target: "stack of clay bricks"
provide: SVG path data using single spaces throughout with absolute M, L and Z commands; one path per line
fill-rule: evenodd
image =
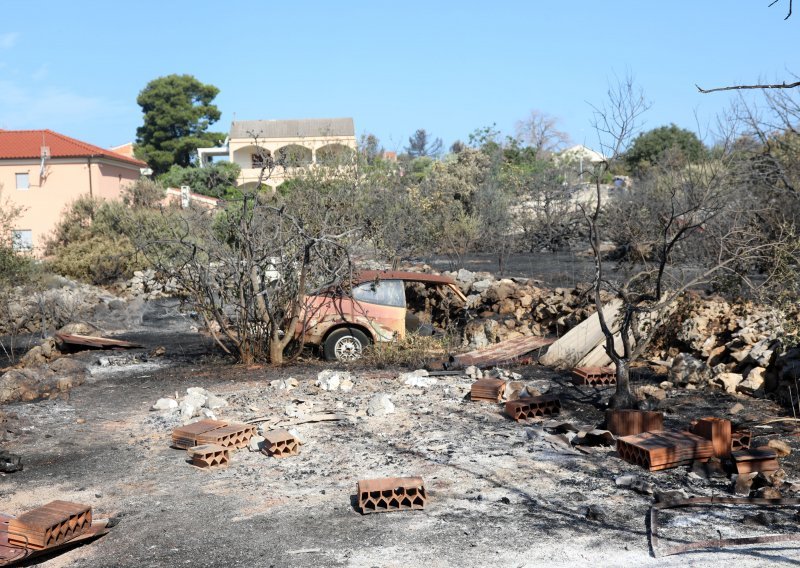
M 506 402 L 505 409 L 506 413 L 512 418 L 517 421 L 553 416 L 559 414 L 561 409 L 560 399 L 555 395 L 541 395 Z
M 689 465 L 695 460 L 706 461 L 713 455 L 714 449 L 711 441 L 689 432 L 674 432 L 662 431 L 660 432 L 646 432 L 617 439 L 617 452 L 620 458 L 649 470 L 654 471 L 672 468 L 682 465 Z
M 616 375 L 613 367 L 577 367 L 572 369 L 574 384 L 578 385 L 601 386 L 610 386 L 616 384 Z
M 385 512 L 407 510 L 423 510 L 427 502 L 426 491 L 421 477 L 402 477 L 400 478 L 385 478 L 365 480 L 358 480 L 357 485 L 358 506 L 363 514 L 379 512 Z
M 481 401 L 499 402 L 504 392 L 506 383 L 503 379 L 488 378 L 484 378 L 476 381 L 472 384 L 470 396 L 472 401 L 483 400 Z
M 85 505 L 64 501 L 57 500 L 27 512 L 9 521 L 8 530 L 8 544 L 32 550 L 41 550 L 62 544 L 80 535 L 89 529 L 92 523 L 92 516 L 91 507 Z
M 606 411 L 606 429 L 616 436 L 629 436 L 639 434 L 645 432 L 663 431 L 663 413 L 656 411 L 630 410 L 616 410 L 610 409 Z
M 228 449 L 215 444 L 203 444 L 186 449 L 191 459 L 191 464 L 201 468 L 208 468 L 227 467 L 230 457 Z
M 721 459 L 732 459 L 738 474 L 743 474 L 757 472 L 769 472 L 777 470 L 779 466 L 776 452 L 767 446 L 750 450 L 751 433 L 745 430 L 733 431 L 731 421 L 722 418 L 706 417 L 694 422 L 692 428 L 693 432 L 712 441 L 715 456 Z
M 731 451 L 737 451 L 746 450 L 750 448 L 752 437 L 751 431 L 747 430 L 733 430 L 731 434 Z
M 732 444 L 732 425 L 730 421 L 725 419 L 713 417 L 704 417 L 692 423 L 692 432 L 712 442 L 715 457 L 723 459 L 729 458 L 731 454 Z
M 175 429 L 172 433 L 172 445 L 177 448 L 186 449 L 190 456 L 192 465 L 203 468 L 225 467 L 229 462 L 229 451 L 245 447 L 256 432 L 256 427 L 252 425 L 233 423 L 228 423 L 224 421 L 205 419 Z
M 271 457 L 282 458 L 299 454 L 300 444 L 299 440 L 286 430 L 274 430 L 264 434 L 265 441 L 262 450 L 263 453 Z
M 256 427 L 248 424 L 228 423 L 224 421 L 205 419 L 175 429 L 172 434 L 172 442 L 174 447 L 185 449 L 203 444 L 213 444 L 232 449 L 238 449 L 246 446 L 251 438 L 256 432 Z

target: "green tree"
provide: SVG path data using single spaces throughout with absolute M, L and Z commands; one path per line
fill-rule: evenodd
M 193 192 L 217 198 L 222 197 L 230 192 L 235 187 L 240 171 L 240 166 L 231 162 L 216 162 L 201 168 L 193 166 L 184 167 L 176 164 L 158 178 L 159 182 L 165 187 L 174 187 L 178 188 L 184 185 L 190 186 Z
M 425 129 L 418 129 L 409 139 L 409 144 L 405 149 L 406 153 L 412 158 L 425 157 L 436 157 L 442 152 L 442 142 L 440 138 L 432 139 Z
M 209 147 L 215 145 L 224 135 L 207 131 L 208 127 L 219 119 L 221 114 L 218 108 L 212 102 L 220 90 L 212 85 L 203 84 L 191 75 L 179 75 L 173 74 L 150 81 L 136 99 L 144 114 L 144 124 L 137 129 L 136 156 L 148 162 L 156 174 L 164 173 L 174 164 L 186 167 L 192 163 L 194 154 L 198 147 Z
M 688 162 L 696 162 L 706 155 L 706 148 L 693 132 L 672 125 L 659 127 L 643 133 L 636 137 L 628 151 L 624 155 L 624 161 L 631 171 L 639 174 L 649 166 L 656 163 L 668 150 L 679 155 Z

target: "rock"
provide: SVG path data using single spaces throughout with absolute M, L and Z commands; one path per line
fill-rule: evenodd
M 469 377 L 475 380 L 483 378 L 483 373 L 478 367 L 474 366 L 469 366 L 465 368 L 464 373 Z
M 332 370 L 324 370 L 319 373 L 315 384 L 320 388 L 327 391 L 334 391 L 340 388 L 340 386 L 343 380 L 349 381 L 350 386 L 347 390 L 352 389 L 352 378 L 349 372 L 345 372 Z
M 159 346 L 150 351 L 149 356 L 152 357 L 161 357 L 165 355 L 166 353 L 166 348 L 162 346 Z
M 339 385 L 339 390 L 344 392 L 348 392 L 352 390 L 354 386 L 353 381 L 348 377 L 343 377 Z
M 190 394 L 183 398 L 180 403 L 179 406 L 181 416 L 185 421 L 199 414 L 200 410 L 205 404 L 207 397 L 199 394 Z
M 772 439 L 767 444 L 769 448 L 773 449 L 776 453 L 778 458 L 782 458 L 786 457 L 791 454 L 791 448 L 789 444 L 779 439 Z
M 78 376 L 82 377 L 86 375 L 86 368 L 84 364 L 74 359 L 67 357 L 62 357 L 51 362 L 48 366 L 50 370 L 59 375 L 65 375 Z
M 756 497 L 760 498 L 769 499 L 781 499 L 782 495 L 781 491 L 774 487 L 768 486 L 760 488 L 756 492 Z
M 726 392 L 733 394 L 736 392 L 738 386 L 743 380 L 743 376 L 738 373 L 724 372 L 719 374 L 715 377 L 715 381 L 719 383 L 724 388 Z
M 427 370 L 422 369 L 409 373 L 403 373 L 398 377 L 405 385 L 414 387 L 427 388 L 432 386 L 438 382 L 436 378 L 427 376 L 429 375 Z
M 95 326 L 89 323 L 80 321 L 82 322 L 72 322 L 65 325 L 56 332 L 60 334 L 77 335 L 97 336 L 101 331 Z
M 487 291 L 494 281 L 490 279 L 486 279 L 482 280 L 473 282 L 470 289 L 478 294 L 482 294 Z
M 673 490 L 667 491 L 655 490 L 654 495 L 655 501 L 659 503 L 670 503 L 688 498 L 686 492 L 682 490 Z
M 31 367 L 40 366 L 46 363 L 48 359 L 44 354 L 41 346 L 33 346 L 20 360 L 20 366 L 25 367 Z
M 215 420 L 217 419 L 216 415 L 213 411 L 209 409 L 204 407 L 199 410 L 198 414 L 201 418 Z
M 780 346 L 780 341 L 771 341 L 768 339 L 763 339 L 755 344 L 750 351 L 749 356 L 756 364 L 762 367 L 769 367 L 774 361 L 777 350 Z
M 455 276 L 455 280 L 460 283 L 466 284 L 468 286 L 474 282 L 476 277 L 474 273 L 468 270 L 462 268 L 457 272 Z
M 479 349 L 487 346 L 491 343 L 486 334 L 486 322 L 482 320 L 473 320 L 468 322 L 464 328 L 464 340 L 466 341 L 468 349 Z
M 388 394 L 380 393 L 375 395 L 370 399 L 367 411 L 367 415 L 372 416 L 381 417 L 395 412 L 395 407 Z
M 764 393 L 765 377 L 766 369 L 763 367 L 754 367 L 748 371 L 743 380 L 737 387 L 737 391 L 750 395 L 762 397 Z
M 669 371 L 670 381 L 678 385 L 684 386 L 689 384 L 698 385 L 704 385 L 711 379 L 711 372 L 709 367 L 705 363 L 686 353 L 682 353 L 674 358 L 672 366 Z
M 12 473 L 23 470 L 22 458 L 18 455 L 9 453 L 3 450 L 0 450 L 0 472 L 5 473 Z
M 741 403 L 737 402 L 728 410 L 728 413 L 733 415 L 737 414 L 745 409 L 745 408 Z
M 649 397 L 651 397 L 659 401 L 665 400 L 667 396 L 666 391 L 661 388 L 654 385 L 641 385 L 637 390 L 639 394 Z
M 188 395 L 195 396 L 209 397 L 209 393 L 206 389 L 199 387 L 189 387 L 186 391 Z
M 615 478 L 615 484 L 619 487 L 628 488 L 645 495 L 652 495 L 654 490 L 653 485 L 650 483 L 645 481 L 634 475 L 625 475 Z
M 273 388 L 277 388 L 279 390 L 291 390 L 297 387 L 299 383 L 296 378 L 290 377 L 286 379 L 273 380 L 269 383 Z
M 151 408 L 151 410 L 156 411 L 165 411 L 177 409 L 179 405 L 177 401 L 171 398 L 159 398 L 156 402 Z
M 258 452 L 262 450 L 263 444 L 265 440 L 264 436 L 257 435 L 253 435 L 250 439 L 248 446 L 249 451 L 254 452 Z
M 284 407 L 285 414 L 290 417 L 300 418 L 306 415 L 306 413 L 311 412 L 314 404 L 309 401 L 302 400 L 298 400 L 293 404 L 289 404 Z
M 734 484 L 733 491 L 736 495 L 744 495 L 749 496 L 753 481 L 757 475 L 757 471 L 753 473 L 733 475 L 733 480 Z
M 216 410 L 228 406 L 228 402 L 223 398 L 213 394 L 209 393 L 205 402 L 204 407 L 212 410 Z

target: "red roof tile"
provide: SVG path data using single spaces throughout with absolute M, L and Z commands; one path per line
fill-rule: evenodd
M 49 130 L 0 130 L 0 160 L 7 159 L 39 159 L 41 155 L 41 146 L 49 147 L 51 158 L 79 157 L 101 157 L 120 161 L 140 167 L 147 167 L 146 163 L 134 158 L 130 158 L 106 149 L 101 148 Z

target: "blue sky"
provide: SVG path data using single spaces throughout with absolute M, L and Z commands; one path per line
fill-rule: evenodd
M 121 4 L 74 1 L 5 0 L 0 25 L 0 129 L 49 128 L 105 147 L 133 140 L 142 117 L 135 96 L 153 77 L 186 72 L 221 89 L 216 101 L 224 116 L 214 129 L 226 132 L 232 119 L 266 119 L 353 116 L 358 133 L 374 132 L 388 150 L 401 150 L 415 129 L 424 128 L 448 144 L 494 122 L 503 133 L 513 133 L 515 123 L 535 108 L 556 117 L 575 142 L 594 143 L 589 102 L 602 104 L 609 80 L 630 72 L 653 105 L 645 117 L 647 129 L 672 122 L 686 128 L 705 127 L 728 105 L 730 94 L 699 95 L 693 85 L 708 87 L 765 80 L 791 80 L 791 73 L 800 74 L 800 11 L 784 22 L 788 0 L 768 8 L 769 0 L 593 1 L 398 2 L 330 1 L 277 2 L 140 0 Z

